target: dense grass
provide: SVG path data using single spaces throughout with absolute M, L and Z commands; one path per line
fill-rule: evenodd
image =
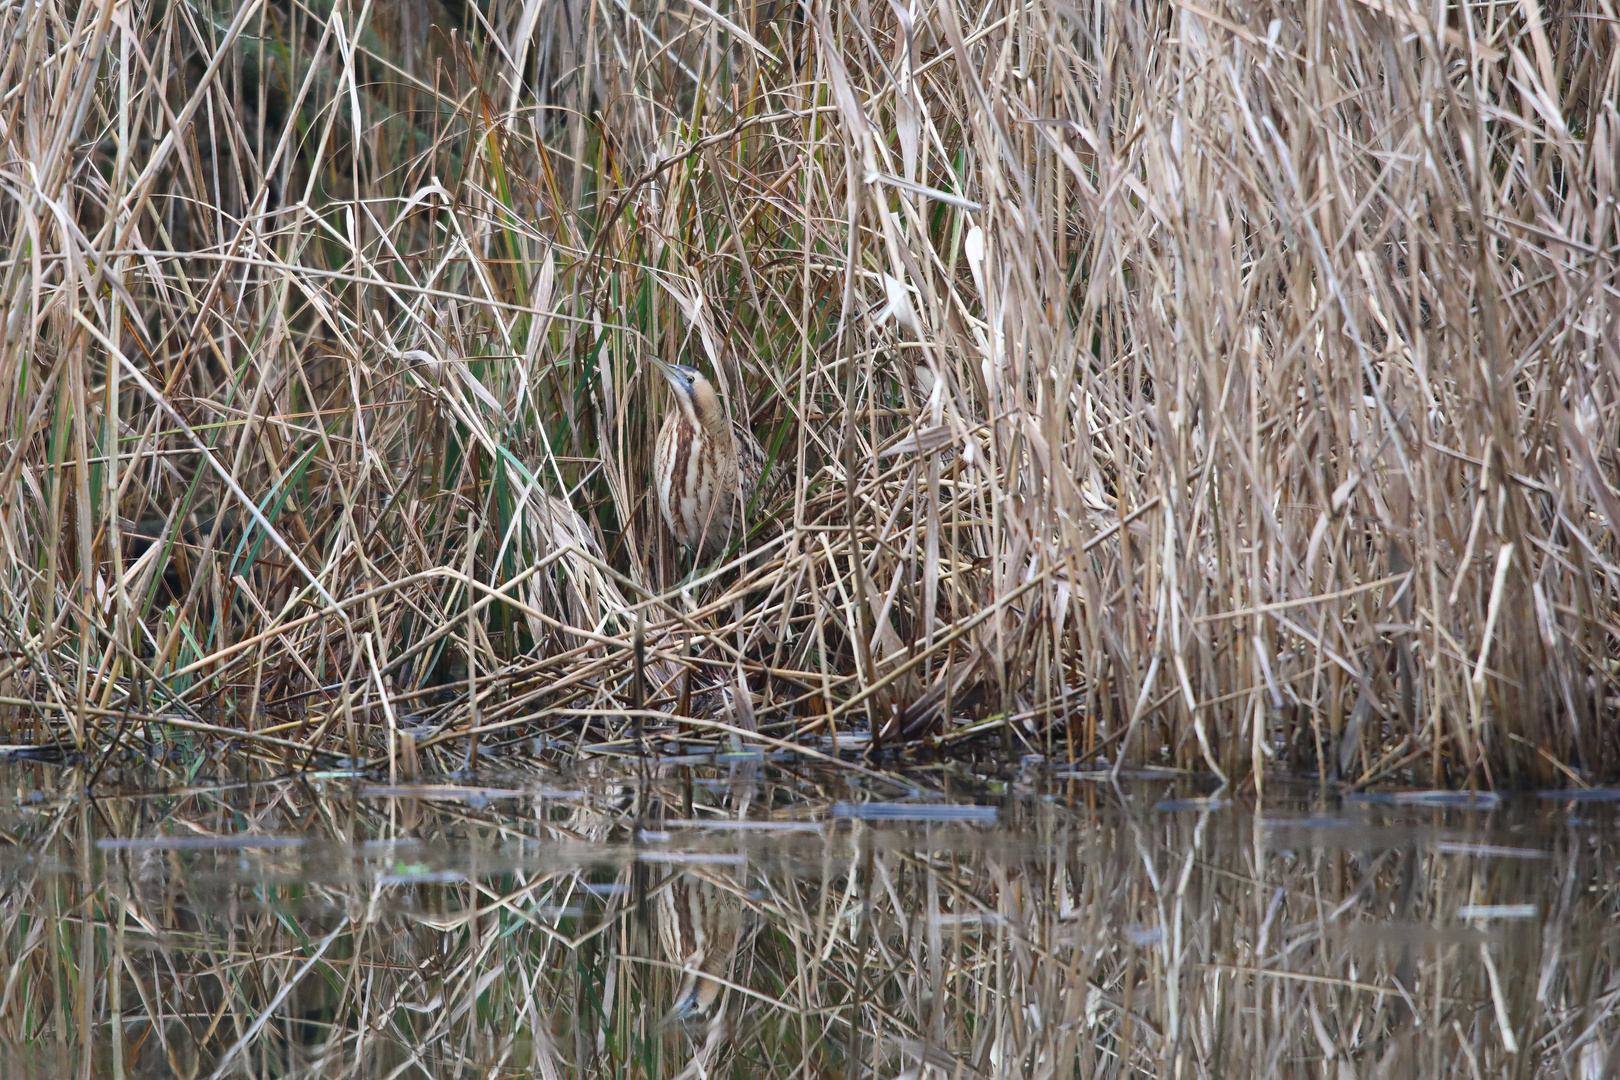
M 1563 783 L 1620 769 L 1614 710 L 1620 607 L 1616 187 L 1620 30 L 1605 0 L 1432 9 L 1396 2 L 1055 5 L 529 4 L 43 3 L 0 10 L 0 215 L 11 256 L 0 279 L 2 687 L 19 739 L 57 739 L 98 756 L 178 732 L 301 763 L 316 749 L 405 773 L 529 736 L 594 742 L 629 732 L 638 624 L 645 627 L 648 723 L 678 711 L 782 739 L 865 730 L 888 742 L 993 733 L 1047 753 L 1167 762 L 1237 778 L 1280 765 L 1363 784 L 1395 776 L 1434 785 Z M 772 452 L 780 486 L 751 509 L 749 552 L 693 573 L 667 539 L 649 494 L 650 453 L 666 400 L 649 356 L 700 364 Z

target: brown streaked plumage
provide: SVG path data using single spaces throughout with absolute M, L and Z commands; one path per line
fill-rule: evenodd
M 684 973 L 669 1015 L 674 1019 L 689 1019 L 708 1014 L 731 976 L 743 933 L 744 911 L 735 887 L 694 873 L 677 873 L 658 894 L 658 933 L 666 955 Z
M 700 558 L 716 556 L 727 547 L 745 506 L 758 486 L 766 461 L 764 451 L 745 426 L 729 419 L 710 381 L 694 368 L 653 361 L 675 392 L 675 405 L 660 431 L 655 448 L 654 473 L 660 508 L 672 535 L 682 547 L 695 550 Z

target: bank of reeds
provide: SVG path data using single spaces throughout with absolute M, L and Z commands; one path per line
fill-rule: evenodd
M 1396 2 L 1150 4 L 519 4 L 41 1 L 0 10 L 0 215 L 9 254 L 0 280 L 4 686 L 16 737 L 104 752 L 153 746 L 175 732 L 298 763 L 320 750 L 404 773 L 526 738 L 564 747 L 631 737 L 637 703 L 655 733 L 675 711 L 782 740 L 865 731 L 888 743 L 989 734 L 1051 754 L 1159 761 L 1239 777 L 1280 765 L 1358 783 L 1405 776 L 1433 785 L 1551 783 L 1616 772 L 1617 483 L 1616 156 L 1620 151 L 1620 26 L 1608 1 L 1427 7 Z M 650 356 L 703 366 L 772 454 L 776 493 L 751 507 L 748 550 L 694 573 L 665 536 L 649 488 L 651 444 L 667 401 Z

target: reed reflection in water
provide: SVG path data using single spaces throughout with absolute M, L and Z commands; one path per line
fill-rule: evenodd
M 173 791 L 83 794 L 80 774 L 42 765 L 0 765 L 0 1077 L 712 1077 L 1201 1077 L 1614 1076 L 1619 1063 L 1615 806 L 1600 795 L 1474 800 L 1449 794 L 1282 800 L 1263 810 L 1160 778 L 1107 779 L 1027 765 L 908 773 L 909 788 L 779 762 L 694 760 L 639 768 L 606 761 L 572 772 L 389 789 L 346 776 L 250 782 L 232 777 Z

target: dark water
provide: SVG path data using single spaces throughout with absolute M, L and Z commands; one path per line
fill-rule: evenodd
M 396 787 L 341 773 L 254 781 L 230 775 L 84 792 L 80 772 L 41 764 L 0 764 L 0 1077 L 725 1077 L 1550 1076 L 1595 1080 L 1620 1074 L 1617 791 L 1492 797 L 1409 792 L 1334 798 L 1305 785 L 1255 804 L 1167 774 L 1110 778 L 1029 762 L 941 767 L 884 777 L 744 755 L 656 763 L 600 761 L 566 772 L 482 773 L 475 779 Z

